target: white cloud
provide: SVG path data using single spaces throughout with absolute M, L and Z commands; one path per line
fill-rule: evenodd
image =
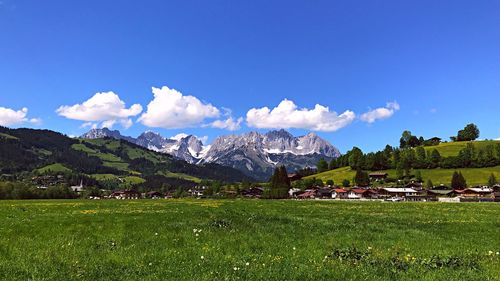
M 298 128 L 319 131 L 331 132 L 336 131 L 348 125 L 354 120 L 356 116 L 354 112 L 348 110 L 339 115 L 334 111 L 330 111 L 329 108 L 318 104 L 312 109 L 299 109 L 294 102 L 286 99 L 284 99 L 279 105 L 271 110 L 267 107 L 250 109 L 247 113 L 246 119 L 248 126 L 259 128 Z
M 240 129 L 243 118 L 241 117 L 237 119 L 232 118 L 234 117 L 230 117 L 225 120 L 217 120 L 205 126 L 209 126 L 213 128 L 224 129 L 230 130 L 231 131 L 235 131 Z
M 388 102 L 386 106 L 387 107 L 382 107 L 374 109 L 362 114 L 360 117 L 361 120 L 368 123 L 373 123 L 377 120 L 387 119 L 388 118 L 395 114 L 394 113 L 400 109 L 400 105 L 396 102 Z
M 17 111 L 9 108 L 1 107 L 0 108 L 0 125 L 2 126 L 6 126 L 17 125 L 26 122 L 28 122 L 35 125 L 40 125 L 43 121 L 39 118 L 33 118 L 29 119 L 27 118 L 28 110 L 27 108 L 23 108 Z
M 29 122 L 34 125 L 41 125 L 42 123 L 42 119 L 40 118 L 33 118 L 29 119 Z
M 165 86 L 161 88 L 157 88 L 153 87 L 152 90 L 154 97 L 152 101 L 148 104 L 146 112 L 142 114 L 138 121 L 149 127 L 156 127 L 168 129 L 191 127 L 199 125 L 207 118 L 215 118 L 219 117 L 220 113 L 219 109 L 209 103 L 204 103 L 194 96 L 184 95 L 178 91 Z
M 97 123 L 91 122 L 87 122 L 83 123 L 81 126 L 80 124 L 80 128 L 89 128 L 96 129 L 98 125 Z
M 88 127 L 93 127 L 98 126 L 92 123 L 101 123 L 101 127 L 105 127 L 112 128 L 115 123 L 120 123 L 125 128 L 132 126 L 132 121 L 130 117 L 136 116 L 142 112 L 142 106 L 139 104 L 133 104 L 130 108 L 126 108 L 125 103 L 120 99 L 118 95 L 112 92 L 104 92 L 102 93 L 97 93 L 92 97 L 81 104 L 76 104 L 72 106 L 61 106 L 55 111 L 61 116 L 74 120 L 87 121 L 81 126 Z

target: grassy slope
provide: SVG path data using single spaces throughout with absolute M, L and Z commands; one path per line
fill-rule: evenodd
M 55 164 L 48 165 L 44 167 L 37 169 L 36 171 L 40 173 L 44 173 L 50 170 L 50 171 L 55 172 L 63 172 L 61 173 L 71 172 L 72 170 L 59 163 L 55 163 Z
M 153 152 L 150 152 L 145 149 L 139 149 L 132 147 L 126 146 L 125 149 L 129 158 L 134 159 L 142 157 L 147 159 L 154 163 L 158 163 L 164 160 Z M 120 142 L 116 140 L 106 139 L 82 139 L 83 144 L 86 142 L 91 144 L 104 146 L 112 151 L 116 151 L 120 146 Z
M 420 170 L 425 182 L 430 178 L 435 185 L 444 184 L 449 185 L 454 171 L 461 171 L 466 179 L 469 186 L 470 185 L 479 185 L 486 184 L 489 176 L 493 173 L 498 178 L 500 178 L 500 166 L 495 167 L 483 168 L 439 169 L 422 169 Z M 311 178 L 315 177 L 324 181 L 331 179 L 337 184 L 341 184 L 344 179 L 353 180 L 355 172 L 350 169 L 350 166 L 341 168 L 314 175 L 306 178 Z M 424 147 L 427 150 L 437 149 L 443 157 L 456 156 L 461 149 L 465 148 L 468 142 L 451 142 L 447 143 L 442 143 L 437 146 Z M 500 144 L 500 141 L 473 141 L 474 144 L 477 149 L 482 149 L 489 145 L 493 145 Z M 381 171 L 388 173 L 390 177 L 396 178 L 396 171 L 392 169 L 393 170 Z
M 18 138 L 8 134 L 2 133 L 0 133 L 0 138 L 11 139 L 17 140 Z
M 200 181 L 202 180 L 196 177 L 181 173 L 179 173 L 167 172 L 169 171 L 163 173 L 163 175 L 167 177 L 178 178 L 187 180 L 192 181 L 198 183 L 202 182 Z
M 425 147 L 426 151 L 434 149 L 437 149 L 441 155 L 441 156 L 445 157 L 454 156 L 458 155 L 459 151 L 466 147 L 466 146 L 468 142 L 449 142 L 447 143 L 442 143 L 437 146 L 433 146 Z M 477 149 L 482 149 L 489 145 L 493 145 L 500 144 L 500 141 L 475 141 L 473 142 L 472 142 L 476 148 Z
M 86 139 L 81 141 L 83 143 L 72 145 L 73 149 L 84 151 L 90 155 L 98 157 L 103 160 L 105 166 L 112 167 L 121 170 L 131 172 L 133 175 L 134 171 L 129 171 L 128 163 L 124 162 L 121 158 L 109 153 L 103 153 L 95 150 L 85 145 L 86 142 L 96 145 L 104 146 L 112 151 L 116 151 L 120 145 L 120 142 L 116 140 L 104 139 Z M 135 159 L 140 157 L 144 157 L 154 163 L 159 163 L 165 161 L 161 156 L 149 151 L 127 146 L 126 145 L 125 150 L 130 159 Z M 181 173 L 174 173 L 167 171 L 163 175 L 167 177 L 175 178 L 179 178 L 199 183 L 201 180 L 196 177 Z M 115 179 L 119 177 L 112 175 L 94 175 L 95 178 L 99 180 L 110 179 Z M 141 173 L 135 173 L 139 175 Z
M 0 201 L 0 251 L 3 257 L 0 261 L 0 280 L 267 280 L 497 280 L 500 275 L 500 256 L 487 254 L 500 250 L 499 204 L 479 203 L 448 204 L 442 203 L 335 202 L 315 201 L 216 200 L 60 201 Z M 366 251 L 371 247 L 367 258 L 356 264 L 352 261 L 327 258 L 335 248 Z M 456 257 L 458 266 L 435 269 L 419 265 L 421 260 L 433 257 Z M 389 260 L 397 255 L 406 267 L 399 268 Z M 462 262 L 471 262 L 477 267 L 465 266 Z M 196 237 L 194 229 L 201 229 Z
M 441 184 L 450 185 L 452 175 L 454 171 L 461 171 L 466 179 L 469 186 L 486 184 L 489 176 L 493 173 L 498 178 L 500 178 L 500 165 L 495 167 L 483 168 L 472 168 L 450 169 L 422 169 L 420 170 L 425 183 L 430 178 L 435 185 Z M 324 181 L 331 179 L 333 179 L 336 184 L 340 184 L 345 179 L 352 181 L 356 173 L 349 167 L 344 167 L 342 168 L 336 169 L 307 177 L 307 178 L 311 178 L 315 177 Z M 381 171 L 389 173 L 389 177 L 396 178 L 396 170 L 392 169 L 391 170 Z

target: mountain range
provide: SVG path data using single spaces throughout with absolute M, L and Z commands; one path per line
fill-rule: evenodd
M 178 187 L 192 186 L 204 179 L 230 182 L 253 181 L 254 179 L 235 169 L 214 163 L 190 164 L 171 155 L 150 150 L 131 142 L 132 139 L 115 139 L 120 136 L 112 131 L 95 132 L 94 139 L 83 139 L 71 138 L 59 133 L 47 130 L 25 129 L 11 129 L 0 126 L 0 176 L 16 177 L 21 179 L 48 173 L 72 174 L 78 177 L 92 178 L 104 182 L 99 186 L 104 188 L 109 180 L 123 182 L 131 179 L 135 183 L 141 183 L 152 188 L 164 185 Z M 114 138 L 103 138 L 114 133 Z
M 143 133 L 136 138 L 122 135 L 118 130 L 101 129 L 92 129 L 80 137 L 84 139 L 112 138 L 125 140 L 154 151 L 165 153 L 192 164 L 199 164 L 214 163 L 238 169 L 247 175 L 260 180 L 267 180 L 276 166 L 284 165 L 291 171 L 302 168 L 315 166 L 319 158 L 332 159 L 340 156 L 339 150 L 331 144 L 314 133 L 296 137 L 284 130 L 271 131 L 264 134 L 257 132 L 250 132 L 240 135 L 230 135 L 217 137 L 211 145 L 204 145 L 200 139 L 192 135 L 181 135 L 171 138 L 164 137 L 157 133 L 149 131 Z

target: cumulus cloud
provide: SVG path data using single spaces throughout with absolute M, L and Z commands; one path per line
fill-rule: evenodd
M 230 117 L 224 120 L 217 120 L 207 125 L 213 128 L 224 129 L 230 130 L 231 131 L 235 131 L 240 129 L 243 118 L 241 117 L 237 119 L 232 118 L 234 117 Z
M 161 88 L 152 88 L 154 99 L 147 105 L 147 111 L 141 115 L 138 121 L 144 125 L 150 127 L 155 127 L 169 129 L 191 127 L 199 125 L 206 119 L 219 117 L 220 113 L 219 109 L 209 103 L 204 103 L 194 96 L 184 95 L 178 91 L 165 86 Z
M 396 102 L 387 102 L 386 107 L 382 107 L 374 109 L 362 114 L 360 117 L 361 120 L 368 123 L 373 123 L 378 120 L 386 119 L 392 116 L 397 111 L 400 109 L 400 105 Z
M 142 112 L 142 106 L 139 104 L 133 104 L 130 108 L 126 108 L 125 102 L 121 100 L 119 96 L 112 92 L 103 92 L 101 93 L 97 93 L 92 97 L 81 104 L 77 104 L 70 106 L 61 106 L 56 111 L 59 115 L 70 119 L 83 121 L 87 122 L 81 126 L 88 127 L 96 127 L 98 123 L 101 123 L 101 127 L 106 127 L 111 128 L 118 122 L 125 128 L 132 126 L 132 121 L 130 117 L 136 116 Z
M 248 126 L 259 128 L 295 128 L 306 129 L 316 131 L 320 131 L 331 132 L 336 131 L 350 124 L 354 120 L 356 116 L 354 112 L 348 110 L 339 115 L 334 111 L 330 111 L 329 108 L 318 104 L 312 109 L 303 108 L 301 109 L 292 101 L 285 99 L 279 103 L 279 105 L 271 110 L 267 107 L 250 109 L 247 113 L 246 119 Z
M 1 107 L 0 108 L 0 125 L 2 126 L 6 126 L 17 125 L 26 122 L 28 122 L 35 125 L 40 125 L 42 121 L 40 118 L 33 118 L 29 119 L 27 118 L 28 110 L 27 108 L 23 108 L 17 111 L 9 108 Z

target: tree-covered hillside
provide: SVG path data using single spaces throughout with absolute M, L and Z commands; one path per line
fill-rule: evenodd
M 234 182 L 252 179 L 235 169 L 215 164 L 209 164 L 201 166 L 194 165 L 174 158 L 170 155 L 154 152 L 123 140 L 107 139 L 85 140 L 70 138 L 59 133 L 47 130 L 21 129 L 11 129 L 0 126 L 0 175 L 28 176 L 49 173 L 67 173 L 79 174 L 99 179 L 104 175 L 109 175 L 123 179 L 129 177 L 135 177 L 147 182 L 148 179 L 158 182 L 176 182 L 193 183 L 202 179 L 217 180 L 227 182 Z

